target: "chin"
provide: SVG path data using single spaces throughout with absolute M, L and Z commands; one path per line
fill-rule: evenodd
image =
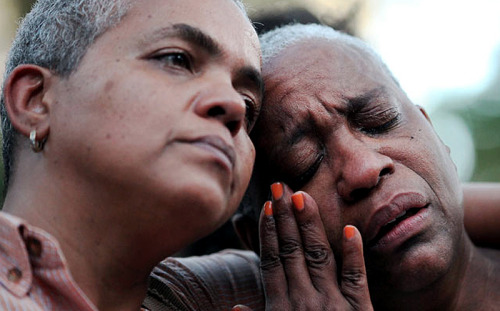
M 216 175 L 207 173 L 199 169 L 195 171 L 191 169 L 187 170 L 180 167 L 181 170 L 171 170 L 167 176 L 158 174 L 149 180 L 147 186 L 152 189 L 142 195 L 152 198 L 156 197 L 155 204 L 156 205 L 155 220 L 165 226 L 169 226 L 196 238 L 200 238 L 210 233 L 226 222 L 235 211 L 239 202 L 236 203 L 238 193 L 233 188 L 230 181 L 228 179 L 223 179 Z
M 450 246 L 453 244 L 449 241 L 443 241 L 439 243 L 425 244 L 407 251 L 401 256 L 389 261 L 378 261 L 383 264 L 383 268 L 379 267 L 376 271 L 370 269 L 374 278 L 370 278 L 370 270 L 368 277 L 371 286 L 377 292 L 382 294 L 385 292 L 393 292 L 410 293 L 432 288 L 434 284 L 443 278 L 450 270 L 453 264 L 453 251 Z
M 228 201 L 227 194 L 218 187 L 211 187 L 214 185 L 206 185 L 206 184 L 201 187 L 197 187 L 197 189 L 190 189 L 186 191 L 181 195 L 180 194 L 180 199 L 184 201 L 189 205 L 191 209 L 196 210 L 199 216 L 207 217 L 224 214 L 224 213 L 227 208 Z

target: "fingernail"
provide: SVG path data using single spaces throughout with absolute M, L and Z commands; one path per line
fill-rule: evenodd
M 278 182 L 271 185 L 271 189 L 272 195 L 274 200 L 277 200 L 281 198 L 283 194 L 283 185 L 280 183 Z
M 241 308 L 238 306 L 234 306 L 232 309 L 232 311 L 241 311 Z
M 355 230 L 354 226 L 348 225 L 344 227 L 344 235 L 348 240 L 352 238 L 355 234 Z
M 294 206 L 297 211 L 301 211 L 304 207 L 304 201 L 303 194 L 300 192 L 292 195 L 292 201 Z
M 272 216 L 273 214 L 272 206 L 272 202 L 270 201 L 266 201 L 264 205 L 264 212 L 266 216 Z

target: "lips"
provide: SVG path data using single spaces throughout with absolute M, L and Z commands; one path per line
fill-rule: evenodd
M 205 136 L 195 140 L 190 143 L 195 146 L 203 149 L 213 154 L 219 161 L 230 169 L 234 167 L 236 156 L 234 149 L 229 145 L 221 138 L 217 136 Z
M 368 225 L 366 233 L 367 242 L 369 247 L 374 246 L 382 242 L 385 244 L 393 244 L 405 239 L 409 235 L 419 230 L 422 226 L 422 217 L 426 215 L 425 210 L 429 205 L 424 196 L 418 193 L 402 193 L 395 196 L 391 199 L 389 203 L 377 208 Z

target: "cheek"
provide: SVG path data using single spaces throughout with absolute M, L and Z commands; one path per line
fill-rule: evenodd
M 461 206 L 461 187 L 457 172 L 446 147 L 437 136 L 432 129 L 421 127 L 412 135 L 410 139 L 406 139 L 404 148 L 399 148 L 394 159 L 400 162 L 421 177 L 429 186 L 442 206 Z
M 340 245 L 339 243 L 342 236 L 342 229 L 345 224 L 345 216 L 344 216 L 340 207 L 332 178 L 332 174 L 321 172 L 315 179 L 302 190 L 310 194 L 317 204 L 325 231 L 329 241 L 332 246 Z
M 243 133 L 240 133 L 241 137 L 235 141 L 235 150 L 238 156 L 238 161 L 236 175 L 234 178 L 234 191 L 237 197 L 242 197 L 248 186 L 254 165 L 255 159 L 255 148 L 247 134 Z

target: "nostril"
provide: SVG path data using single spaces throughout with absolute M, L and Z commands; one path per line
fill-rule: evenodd
M 392 170 L 391 168 L 387 167 L 383 169 L 382 169 L 379 175 L 379 177 L 380 177 L 391 174 Z
M 241 123 L 240 121 L 231 121 L 226 123 L 226 127 L 228 128 L 231 133 L 235 133 L 239 130 Z
M 220 106 L 216 106 L 209 109 L 207 115 L 211 117 L 215 117 L 223 115 L 226 113 L 224 109 Z

